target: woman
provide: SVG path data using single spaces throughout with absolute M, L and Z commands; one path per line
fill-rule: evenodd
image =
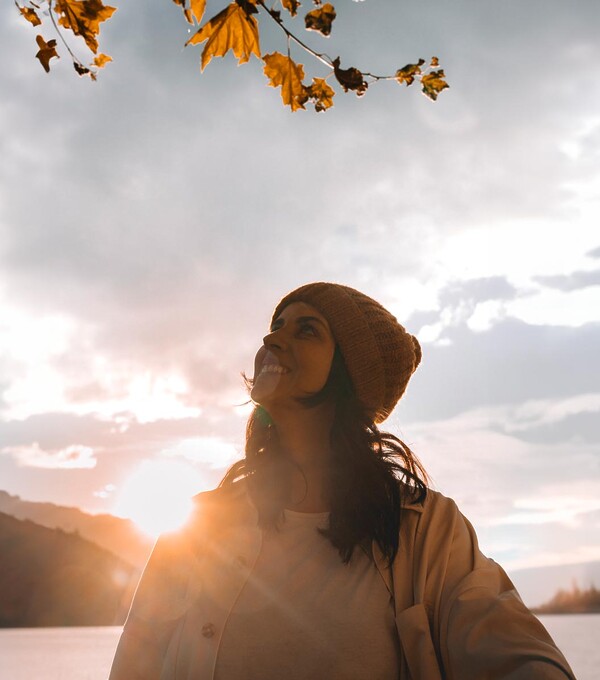
M 291 292 L 276 306 L 270 330 L 256 356 L 253 380 L 248 380 L 255 409 L 248 422 L 245 458 L 231 468 L 218 489 L 198 496 L 194 517 L 182 532 L 160 537 L 140 582 L 112 667 L 110 680 L 238 680 L 355 680 L 488 680 L 573 679 L 572 671 L 539 621 L 526 609 L 503 570 L 479 551 L 474 530 L 451 500 L 427 488 L 426 474 L 411 450 L 393 435 L 380 432 L 377 426 L 390 414 L 422 358 L 419 343 L 377 302 L 352 288 L 330 283 L 311 283 Z

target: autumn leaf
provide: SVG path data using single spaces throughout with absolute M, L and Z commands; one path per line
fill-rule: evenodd
M 38 26 L 42 23 L 37 14 L 33 8 L 26 7 L 22 7 L 15 3 L 17 6 L 22 16 L 34 26 Z
M 440 92 L 450 87 L 444 79 L 445 77 L 444 71 L 441 69 L 424 75 L 421 77 L 422 90 L 425 95 L 435 102 Z
M 97 37 L 100 31 L 100 23 L 110 18 L 117 8 L 103 5 L 102 0 L 56 0 L 54 8 L 59 17 L 59 24 L 64 27 L 70 29 L 74 34 L 82 37 L 91 51 L 95 54 L 98 48 L 98 42 Z
M 102 54 L 100 54 L 94 58 L 93 63 L 96 67 L 101 68 L 102 68 L 108 63 L 112 61 L 112 57 L 108 55 L 100 53 Z
M 181 8 L 185 18 L 191 24 L 193 23 L 193 19 L 192 14 L 190 9 L 186 8 L 186 0 L 173 0 L 174 4 L 175 4 Z
M 400 84 L 405 83 L 409 87 L 414 81 L 416 76 L 421 74 L 422 72 L 420 67 L 426 62 L 422 59 L 419 59 L 418 63 L 414 64 L 408 64 L 402 68 L 397 70 L 395 77 Z
M 334 8 L 330 3 L 327 3 L 306 14 L 305 19 L 305 25 L 307 30 L 314 30 L 319 32 L 328 37 L 331 31 L 332 23 L 336 17 L 336 12 Z
M 92 74 L 91 70 L 83 65 L 76 61 L 74 61 L 73 64 L 75 70 L 80 76 L 91 75 L 93 75 Z
M 304 73 L 303 66 L 294 62 L 288 57 L 280 53 L 275 52 L 264 56 L 263 61 L 265 62 L 264 73 L 270 81 L 271 87 L 277 87 L 281 86 L 281 95 L 284 105 L 289 105 L 293 111 L 305 108 L 305 104 L 308 98 L 308 89 L 303 85 Z
M 40 62 L 47 74 L 50 70 L 50 66 L 49 63 L 51 58 L 60 58 L 55 49 L 57 43 L 54 38 L 46 43 L 44 39 L 41 35 L 36 35 L 36 41 L 40 49 L 35 56 Z
M 204 14 L 206 6 L 206 0 L 191 0 L 190 5 L 190 9 L 197 23 L 200 24 Z
M 327 83 L 325 79 L 317 78 L 313 78 L 313 83 L 307 88 L 308 96 L 313 102 L 317 112 L 325 111 L 327 109 L 333 106 L 333 99 L 335 92 Z
M 296 16 L 298 9 L 302 4 L 297 0 L 281 0 L 282 6 L 289 12 L 292 17 Z
M 434 56 L 431 58 L 430 67 L 433 68 L 438 67 L 439 65 L 439 61 L 438 57 Z
M 333 62 L 334 72 L 335 77 L 341 85 L 345 92 L 352 90 L 356 92 L 357 96 L 363 96 L 368 87 L 368 83 L 364 80 L 362 72 L 355 67 L 351 67 L 347 69 L 340 69 L 340 60 L 338 56 Z
M 236 2 L 233 2 L 206 23 L 187 41 L 186 45 L 197 44 L 207 41 L 201 56 L 201 69 L 204 70 L 213 57 L 223 57 L 230 49 L 238 59 L 239 64 L 247 62 L 252 54 L 260 58 L 258 25 L 254 17 L 250 16 L 243 7 Z

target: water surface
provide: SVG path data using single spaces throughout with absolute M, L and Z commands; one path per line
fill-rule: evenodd
M 6 629 L 0 630 L 0 680 L 107 680 L 113 655 L 121 631 L 120 627 L 89 627 L 85 628 L 62 628 Z M 582 615 L 545 615 L 540 618 L 571 665 L 578 680 L 598 680 L 600 664 L 600 614 Z

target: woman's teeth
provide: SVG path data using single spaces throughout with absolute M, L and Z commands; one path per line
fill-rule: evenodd
M 278 365 L 269 364 L 265 365 L 261 368 L 260 374 L 267 373 L 272 373 L 283 374 L 288 372 L 286 369 Z

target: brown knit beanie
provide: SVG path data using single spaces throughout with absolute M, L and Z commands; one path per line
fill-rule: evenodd
M 286 295 L 278 304 L 273 314 L 273 322 L 291 302 L 304 302 L 313 306 L 327 319 L 336 342 L 342 354 L 358 398 L 373 417 L 374 423 L 380 423 L 386 419 L 404 392 L 411 376 L 419 364 L 422 356 L 419 342 L 401 326 L 393 315 L 373 299 L 352 288 L 334 283 L 317 282 L 304 285 Z

